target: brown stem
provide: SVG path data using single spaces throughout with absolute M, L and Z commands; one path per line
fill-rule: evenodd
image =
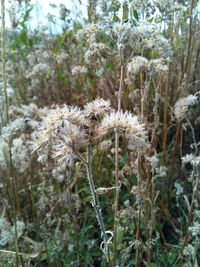
M 164 105 L 164 118 L 163 135 L 163 145 L 162 143 L 163 149 L 163 164 L 167 163 L 166 162 L 166 158 L 167 142 L 168 126 L 168 98 L 169 82 L 169 75 L 167 81 L 167 82 L 165 86 L 165 91 L 164 100 L 165 98 Z
M 191 54 L 191 50 L 192 36 L 192 27 L 193 19 L 192 15 L 194 3 L 194 0 L 191 0 L 190 9 L 190 17 L 189 30 L 188 45 L 187 50 L 187 54 L 185 62 L 184 71 L 186 73 L 188 73 L 188 69 L 190 61 Z
M 1 42 L 2 50 L 1 54 L 2 58 L 2 69 L 3 85 L 4 95 L 5 103 L 5 107 L 7 123 L 9 123 L 9 107 L 7 91 L 6 71 L 6 55 L 5 42 L 6 38 L 5 31 L 5 0 L 1 0 L 1 13 L 2 19 L 1 36 Z
M 6 115 L 7 125 L 9 122 L 9 106 L 7 92 L 6 70 L 6 54 L 5 43 L 6 39 L 5 24 L 5 1 L 1 0 L 1 6 L 2 26 L 1 35 L 2 55 L 2 71 L 3 83 L 4 93 L 5 103 Z M 12 162 L 11 144 L 9 141 L 9 149 L 10 169 L 10 173 L 12 188 L 12 194 L 13 192 L 12 201 L 12 207 L 14 222 L 15 243 L 16 255 L 16 266 L 18 267 L 19 265 L 19 248 L 18 243 L 17 224 L 17 205 L 18 203 L 17 198 L 16 183 L 14 175 L 14 170 Z M 23 264 L 23 260 L 21 260 L 22 266 Z
M 144 84 L 144 87 L 143 84 L 143 78 L 141 73 L 141 90 L 142 94 L 141 103 L 141 120 L 144 124 L 145 120 L 145 117 L 147 120 L 146 116 L 147 114 L 148 98 L 147 100 L 148 96 L 150 87 L 150 82 L 152 81 L 147 81 L 147 78 Z
M 174 149 L 171 156 L 170 169 L 169 173 L 168 188 L 168 205 L 170 204 L 171 198 L 171 193 L 172 181 L 172 177 L 174 169 L 175 161 L 176 161 L 176 157 L 178 149 L 180 138 L 181 128 L 182 124 L 179 120 L 177 127 L 177 128 L 174 144 Z
M 114 225 L 113 230 L 114 234 L 113 243 L 113 266 L 115 266 L 116 257 L 117 243 L 116 237 L 117 233 L 117 222 L 119 201 L 119 160 L 119 136 L 118 129 L 116 129 L 115 138 L 115 181 L 116 189 L 114 209 Z M 123 82 L 124 70 L 124 66 L 121 66 L 120 81 L 120 85 L 118 93 L 118 113 L 121 109 L 121 103 L 123 88 Z
M 120 77 L 120 83 L 118 95 L 118 111 L 122 110 L 121 109 L 121 108 L 122 102 L 121 104 L 122 100 L 123 86 L 124 71 L 124 66 L 121 66 Z
M 137 168 L 137 172 L 138 172 L 137 176 L 138 180 L 137 191 L 138 211 L 137 221 L 136 230 L 136 238 L 135 236 L 136 241 L 139 241 L 140 237 L 140 227 L 141 211 L 142 209 L 141 204 L 142 206 L 141 200 L 142 202 L 141 197 L 142 197 L 141 194 L 141 156 L 139 152 L 138 151 Z M 135 265 L 136 267 L 140 267 L 140 252 L 139 243 L 138 245 L 137 243 L 136 248 Z
M 154 119 L 154 123 L 153 121 L 154 126 L 153 128 L 151 140 L 151 144 L 154 145 L 155 148 L 157 146 L 153 143 L 155 143 L 156 135 L 157 128 L 159 127 L 159 107 L 160 91 L 160 85 L 162 80 L 162 76 L 161 76 L 158 82 L 158 84 L 155 90 L 155 104 L 153 109 Z

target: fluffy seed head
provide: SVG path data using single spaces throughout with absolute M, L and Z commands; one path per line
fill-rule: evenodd
M 144 129 L 144 125 L 139 123 L 138 118 L 139 117 L 135 116 L 129 112 L 124 112 L 126 113 L 120 112 L 112 112 L 112 113 L 106 116 L 105 116 L 97 130 L 97 136 L 100 136 L 105 134 L 110 130 L 114 129 L 118 129 L 124 131 L 125 131 L 127 137 L 129 141 L 129 144 L 133 144 L 138 146 L 139 147 L 143 147 L 145 143 L 146 135 L 146 133 Z
M 174 111 L 175 115 L 178 120 L 183 119 L 185 115 L 188 110 L 189 106 L 191 106 L 197 103 L 198 99 L 199 98 L 195 95 L 189 95 L 186 97 L 184 97 L 180 99 L 176 102 Z
M 104 114 L 105 113 L 111 110 L 110 103 L 110 101 L 109 100 L 105 100 L 101 98 L 98 98 L 96 99 L 92 102 L 89 103 L 84 106 L 85 113 L 89 115 L 89 114 L 94 113 L 96 115 Z

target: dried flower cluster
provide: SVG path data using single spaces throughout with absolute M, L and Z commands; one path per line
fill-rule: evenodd
M 133 82 L 138 74 L 144 72 L 148 73 L 147 72 L 151 75 L 155 74 L 160 75 L 166 75 L 168 72 L 168 64 L 167 66 L 168 59 L 166 59 L 162 58 L 149 60 L 144 57 L 140 56 L 134 56 L 127 65 L 127 78 L 126 82 L 129 83 Z
M 129 112 L 117 112 L 111 111 L 110 102 L 103 99 L 95 99 L 93 102 L 86 104 L 83 110 L 76 107 L 65 106 L 61 108 L 50 109 L 44 117 L 39 128 L 34 132 L 33 136 L 34 140 L 33 145 L 33 150 L 39 150 L 46 154 L 51 150 L 53 157 L 58 159 L 59 163 L 64 163 L 70 165 L 75 154 L 76 149 L 89 144 L 102 136 L 107 134 L 109 131 L 114 130 L 124 131 L 130 144 L 138 147 L 139 148 L 143 148 L 146 141 L 146 133 L 144 129 L 144 125 L 139 123 L 138 118 Z
M 157 28 L 155 25 L 148 23 L 144 21 L 139 23 L 135 26 L 130 22 L 125 23 L 119 22 L 104 21 L 98 24 L 92 24 L 88 26 L 85 30 L 81 29 L 77 34 L 77 39 L 81 40 L 84 38 L 88 40 L 89 38 L 89 48 L 85 55 L 86 62 L 90 62 L 92 58 L 96 60 L 97 63 L 100 58 L 103 63 L 107 57 L 111 54 L 110 49 L 108 45 L 104 43 L 98 42 L 98 34 L 104 34 L 115 46 L 121 55 L 126 46 L 132 49 L 134 55 L 139 54 L 143 54 L 145 50 L 150 49 L 153 53 L 153 51 L 157 51 L 158 55 L 162 55 L 163 58 L 167 58 L 171 56 L 171 47 L 167 40 L 163 36 L 159 35 Z
M 83 74 L 87 73 L 87 68 L 86 68 L 83 66 L 75 66 L 72 70 L 72 75 Z
M 197 103 L 198 99 L 199 98 L 195 95 L 188 95 L 188 96 L 181 98 L 176 102 L 174 112 L 177 119 L 179 120 L 183 119 L 189 108 L 191 106 Z
M 12 227 L 11 225 L 7 220 L 7 219 L 3 217 L 1 218 L 0 219 L 0 246 L 4 246 L 9 244 L 10 243 L 14 241 L 15 236 L 15 232 L 14 225 Z M 23 233 L 25 229 L 25 225 L 24 222 L 20 221 L 18 221 L 17 220 L 16 225 L 18 232 L 18 237 L 20 237 Z

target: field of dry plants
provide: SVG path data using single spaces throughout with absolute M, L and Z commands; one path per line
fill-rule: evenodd
M 30 0 L 1 0 L 0 129 L 0 267 L 88 267 L 196 267 L 200 266 L 200 182 L 200 27 L 200 4 L 198 0 L 101 0 L 73 1 L 79 6 L 84 5 L 86 12 L 74 14 L 74 9 L 69 7 L 69 0 L 63 1 L 62 5 L 50 0 L 51 8 L 59 15 L 45 14 L 46 23 L 37 21 L 37 27 L 31 27 L 31 21 L 39 15 L 35 11 L 35 2 Z M 7 27 L 7 17 L 11 25 Z

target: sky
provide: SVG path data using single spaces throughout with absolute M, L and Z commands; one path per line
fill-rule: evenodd
M 56 32 L 60 31 L 61 28 L 63 23 L 62 21 L 58 19 L 59 15 L 59 6 L 61 3 L 65 5 L 67 9 L 71 10 L 71 15 L 69 16 L 73 19 L 74 18 L 79 19 L 77 18 L 82 18 L 84 14 L 87 14 L 87 0 L 81 0 L 81 5 L 79 0 L 32 0 L 31 3 L 32 3 L 34 7 L 32 11 L 31 12 L 31 18 L 28 23 L 28 28 L 33 29 L 47 25 L 50 27 L 52 32 Z M 9 14 L 10 13 L 6 12 L 6 27 L 10 27 L 11 23 L 10 24 Z M 11 6 L 10 2 L 14 2 L 9 0 L 5 0 L 5 6 L 8 12 Z M 48 18 L 47 18 L 49 14 L 53 15 L 55 23 L 49 23 Z

